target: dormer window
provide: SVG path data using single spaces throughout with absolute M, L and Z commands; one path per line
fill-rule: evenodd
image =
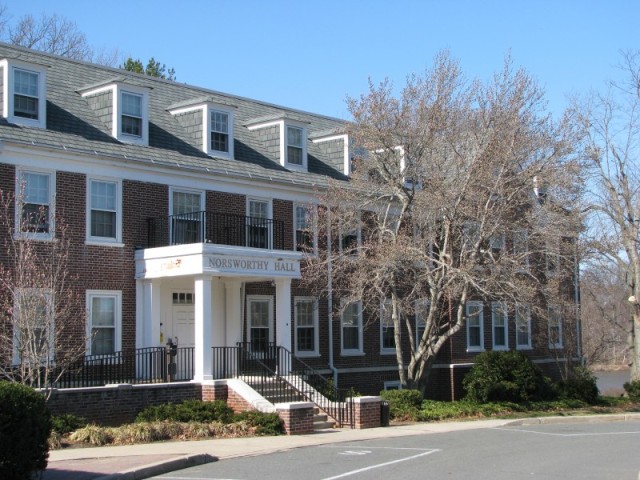
M 46 99 L 45 95 L 46 75 L 46 67 L 14 60 L 5 59 L 0 61 L 0 77 L 2 85 L 2 116 L 12 123 L 31 127 L 46 128 Z
M 210 113 L 211 116 L 210 121 L 211 130 L 210 145 L 211 145 L 210 150 L 218 152 L 229 153 L 229 115 L 228 113 L 216 110 L 212 110 Z
M 143 130 L 143 116 L 142 112 L 143 96 L 123 91 L 121 94 L 121 133 L 124 135 L 129 135 L 141 138 Z
M 303 166 L 303 155 L 304 151 L 303 142 L 303 129 L 298 127 L 291 126 L 287 126 L 287 157 L 286 162 L 289 164 L 299 166 Z
M 148 145 L 149 127 L 148 114 L 149 88 L 130 84 L 121 78 L 80 90 L 81 95 L 86 99 L 89 105 L 110 131 L 112 136 L 121 142 L 140 145 Z
M 203 152 L 210 156 L 227 159 L 234 159 L 234 112 L 235 106 L 216 102 L 217 98 L 209 96 L 189 100 L 172 105 L 168 110 L 185 129 L 187 133 L 191 134 L 194 141 Z

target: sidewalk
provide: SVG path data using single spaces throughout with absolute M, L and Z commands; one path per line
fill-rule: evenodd
M 50 452 L 48 467 L 43 476 L 44 480 L 133 480 L 142 479 L 201 464 L 235 457 L 261 455 L 300 447 L 394 437 L 452 432 L 462 430 L 493 428 L 508 425 L 526 425 L 546 423 L 577 423 L 640 420 L 640 414 L 618 414 L 568 417 L 546 417 L 511 420 L 489 420 L 460 422 L 426 423 L 358 430 L 344 429 L 327 430 L 309 435 L 223 439 L 176 442 L 163 442 L 122 446 L 94 447 L 54 450 Z

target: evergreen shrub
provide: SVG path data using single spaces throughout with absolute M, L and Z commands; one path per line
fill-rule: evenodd
M 630 399 L 636 401 L 640 401 L 640 380 L 634 380 L 636 381 L 626 382 L 623 387 L 627 393 Z
M 52 428 L 51 416 L 43 396 L 31 388 L 26 386 L 0 380 L 0 478 L 4 480 L 22 480 L 30 478 L 33 474 L 46 468 L 49 450 L 48 441 Z
M 599 394 L 596 377 L 585 367 L 577 367 L 572 370 L 567 380 L 559 383 L 559 388 L 563 398 L 580 400 L 592 405 L 597 403 Z

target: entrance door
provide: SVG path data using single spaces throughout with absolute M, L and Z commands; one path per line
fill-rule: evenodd
M 193 293 L 174 292 L 173 297 L 172 313 L 173 317 L 172 341 L 177 343 L 178 347 L 177 354 L 174 360 L 176 367 L 175 380 L 188 380 L 192 379 L 193 371 L 193 348 L 195 344 L 195 313 Z
M 273 296 L 249 296 L 247 299 L 248 304 L 247 313 L 247 336 L 251 351 L 257 353 L 266 353 L 268 350 L 273 337 L 272 327 L 273 325 Z

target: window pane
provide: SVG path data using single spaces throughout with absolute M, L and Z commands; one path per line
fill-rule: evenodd
M 18 69 L 14 69 L 14 93 L 34 97 L 38 97 L 38 74 L 34 72 L 30 72 Z
M 297 347 L 298 351 L 311 352 L 315 350 L 314 332 L 314 328 L 297 328 Z
M 197 193 L 179 192 L 174 190 L 173 195 L 173 215 L 186 214 L 201 211 L 201 195 Z
M 227 134 L 215 132 L 211 132 L 211 150 L 223 152 L 228 152 L 229 148 L 228 143 L 229 143 L 229 139 Z
M 136 95 L 122 92 L 122 114 L 124 115 L 136 117 L 142 117 L 142 98 L 140 95 Z
M 268 210 L 268 202 L 250 200 L 249 205 L 249 216 L 259 218 L 268 218 L 267 212 Z
M 295 127 L 288 127 L 287 134 L 288 146 L 293 146 L 297 147 L 302 148 L 302 129 Z
M 91 208 L 94 209 L 116 211 L 116 184 L 111 182 L 91 181 Z
M 142 119 L 123 115 L 122 118 L 122 133 L 141 137 L 142 133 Z
M 100 355 L 113 354 L 115 351 L 115 328 L 96 328 L 92 330 L 91 353 L 94 355 Z
M 221 112 L 212 112 L 211 117 L 211 129 L 213 132 L 228 133 L 228 114 Z
M 31 173 L 25 172 L 22 177 L 24 184 L 23 186 L 24 190 L 24 199 L 25 203 L 31 203 L 44 205 L 49 203 L 49 175 L 45 174 Z
M 115 327 L 115 297 L 93 297 L 91 307 L 92 309 L 91 314 L 92 326 L 108 326 Z
M 359 329 L 356 327 L 343 327 L 343 349 L 348 350 L 359 350 L 360 347 L 359 342 Z

